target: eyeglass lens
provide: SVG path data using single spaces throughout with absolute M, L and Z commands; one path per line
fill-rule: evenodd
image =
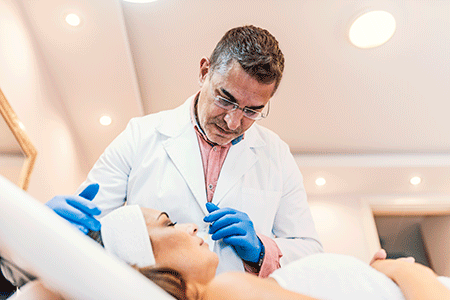
M 253 110 L 245 107 L 244 108 L 240 108 L 237 104 L 230 101 L 222 97 L 218 96 L 215 99 L 215 103 L 220 107 L 229 111 L 232 111 L 238 109 L 242 110 L 244 114 L 247 118 L 254 119 L 260 119 L 264 117 L 262 113 Z

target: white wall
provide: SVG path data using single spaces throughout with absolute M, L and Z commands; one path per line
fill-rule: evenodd
M 25 157 L 16 155 L 12 156 L 4 154 L 0 155 L 0 175 L 4 176 L 7 179 L 15 183 L 19 182 L 21 170 L 24 163 L 24 158 Z
M 320 238 L 324 247 L 325 252 L 350 255 L 358 258 L 368 263 L 375 252 L 379 250 L 380 246 L 373 216 L 370 208 L 367 202 L 357 197 L 349 197 L 339 196 L 337 197 L 310 197 L 308 200 L 316 227 Z
M 20 1 L 10 0 L 0 0 L 0 87 L 21 121 L 25 126 L 31 140 L 37 149 L 38 155 L 34 170 L 31 179 L 28 192 L 42 202 L 46 201 L 56 194 L 62 194 L 73 193 L 84 178 L 87 171 L 87 166 L 83 165 L 83 156 L 77 146 L 76 138 L 72 135 L 57 91 L 52 84 L 52 79 L 41 57 L 39 49 L 37 48 L 21 10 Z

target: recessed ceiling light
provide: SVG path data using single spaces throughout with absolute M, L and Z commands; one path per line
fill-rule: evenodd
M 124 0 L 125 2 L 136 3 L 148 3 L 156 1 L 157 0 Z
M 316 185 L 318 186 L 322 186 L 326 184 L 326 180 L 324 178 L 320 177 L 321 178 L 317 178 L 315 182 Z
M 112 121 L 111 117 L 105 115 L 101 117 L 99 121 L 101 125 L 107 126 L 111 124 L 112 122 Z
M 410 183 L 413 185 L 417 185 L 421 183 L 421 178 L 417 176 L 414 176 L 416 177 L 412 177 L 410 180 Z
M 350 27 L 349 36 L 351 42 L 356 46 L 360 48 L 373 48 L 381 45 L 387 42 L 393 35 L 396 29 L 396 22 L 394 17 L 390 13 L 383 11 L 372 11 L 362 15 L 356 19 Z
M 72 14 L 68 14 L 65 19 L 68 24 L 72 26 L 77 26 L 79 25 L 81 21 L 79 16 L 75 14 L 71 13 Z

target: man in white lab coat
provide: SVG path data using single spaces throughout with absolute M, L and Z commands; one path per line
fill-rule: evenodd
M 200 90 L 175 109 L 132 119 L 125 130 L 107 148 L 88 175 L 87 179 L 79 188 L 80 196 L 57 196 L 47 203 L 54 211 L 73 223 L 85 232 L 99 230 L 99 224 L 94 216 L 104 215 L 121 206 L 126 202 L 167 212 L 172 220 L 183 223 L 192 222 L 198 224 L 200 232 L 209 232 L 213 241 L 211 247 L 219 256 L 219 272 L 234 270 L 244 270 L 266 277 L 281 265 L 307 255 L 323 251 L 317 235 L 307 202 L 301 174 L 287 145 L 273 132 L 254 123 L 268 114 L 269 102 L 280 82 L 284 66 L 284 57 L 275 38 L 268 31 L 252 26 L 245 26 L 229 30 L 217 45 L 210 58 L 201 58 L 199 77 Z

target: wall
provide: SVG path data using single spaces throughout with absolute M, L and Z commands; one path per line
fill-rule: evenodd
M 424 218 L 421 223 L 424 242 L 429 255 L 430 261 L 434 270 L 438 275 L 445 276 L 450 276 L 450 255 L 449 257 L 450 249 L 450 216 L 446 215 L 447 216 L 429 216 Z
M 389 257 L 407 256 L 411 256 L 415 258 L 416 262 L 431 267 L 425 248 L 421 226 L 421 222 L 424 220 L 424 216 L 377 216 L 375 219 L 379 235 L 384 241 L 383 247 L 387 252 Z
M 77 146 L 76 138 L 71 134 L 71 127 L 67 120 L 57 91 L 52 84 L 52 79 L 41 56 L 39 49 L 31 34 L 22 12 L 20 1 L 10 0 L 0 0 L 0 87 L 21 121 L 25 126 L 31 140 L 37 149 L 38 155 L 28 191 L 33 196 L 44 203 L 56 194 L 64 194 L 73 193 L 84 178 L 87 171 L 81 151 Z
M 22 156 L 18 156 L 16 155 L 12 156 L 5 154 L 1 154 L 0 157 L 0 175 L 4 176 L 7 179 L 15 183 L 19 182 L 21 170 L 24 163 L 24 157 Z
M 373 216 L 368 203 L 356 197 L 349 197 L 339 196 L 337 197 L 310 197 L 308 200 L 316 227 L 320 238 L 324 247 L 325 252 L 350 255 L 358 258 L 368 263 L 375 252 L 379 250 L 380 246 Z

